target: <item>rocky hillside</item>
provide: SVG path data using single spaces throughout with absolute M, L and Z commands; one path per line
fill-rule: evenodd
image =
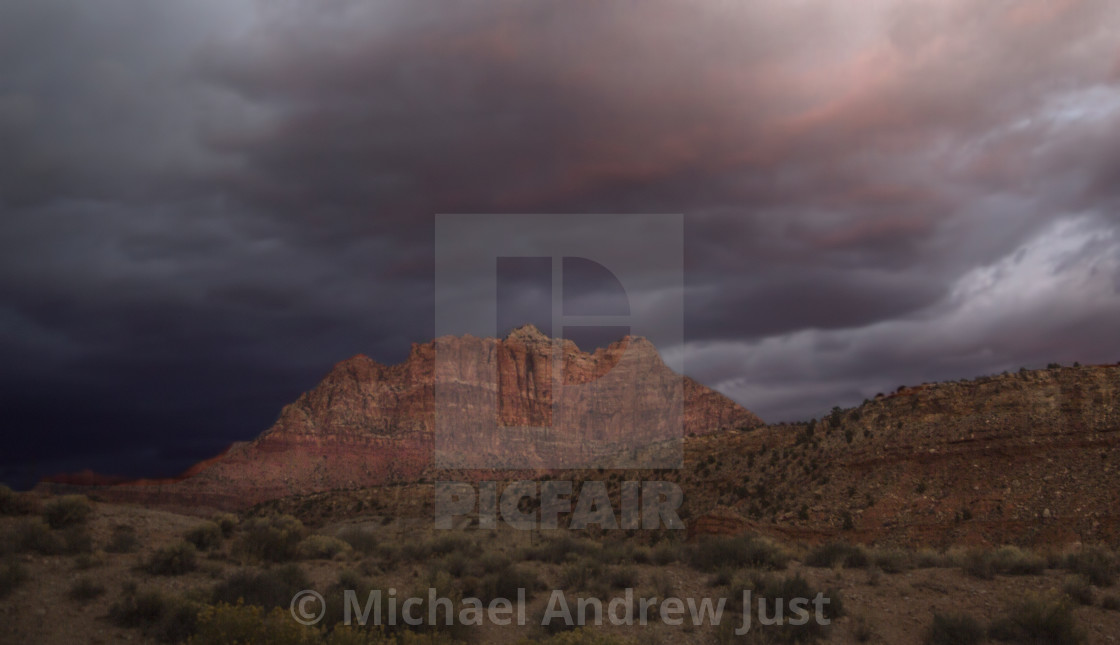
M 623 446 L 631 448 L 723 430 L 761 426 L 763 421 L 731 400 L 687 378 L 674 374 L 662 361 L 654 345 L 639 337 L 628 337 L 595 352 L 583 352 L 568 340 L 562 344 L 562 376 L 565 386 L 603 380 L 604 385 L 585 390 L 565 387 L 553 402 L 552 378 L 554 342 L 530 325 L 503 338 L 446 337 L 413 346 L 405 362 L 387 366 L 360 355 L 337 364 L 318 385 L 284 408 L 275 424 L 252 442 L 235 444 L 222 455 L 202 463 L 175 481 L 142 481 L 96 489 L 96 493 L 112 499 L 151 503 L 236 508 L 279 497 L 338 489 L 352 489 L 435 476 L 435 466 L 481 467 L 473 464 L 433 464 L 436 384 L 442 397 L 440 423 L 450 425 L 462 451 L 494 459 L 498 450 L 520 450 L 521 463 L 545 467 L 556 464 L 557 455 L 572 463 L 592 464 Z M 528 442 L 525 426 L 550 425 L 557 429 L 543 441 Z M 561 410 L 562 419 L 551 419 L 552 409 Z M 499 424 L 480 411 L 497 414 Z
M 1079 542 L 1120 543 L 1120 365 L 1062 367 L 905 388 L 804 424 L 761 426 L 756 417 L 720 395 L 686 380 L 683 395 L 686 434 L 684 467 L 641 471 L 600 469 L 564 471 L 564 478 L 607 480 L 616 492 L 622 479 L 667 479 L 680 482 L 686 493 L 682 512 L 693 535 L 758 531 L 789 539 L 816 541 L 834 539 L 914 545 L 986 544 L 1061 545 Z M 557 471 L 446 471 L 432 464 L 434 342 L 414 346 L 408 361 L 389 367 L 360 356 L 338 364 L 321 384 L 284 409 L 275 426 L 257 438 L 197 467 L 182 481 L 137 483 L 96 489 L 111 498 L 240 508 L 269 499 L 268 509 L 292 512 L 312 522 L 370 512 L 430 518 L 433 479 L 483 477 L 511 479 L 555 475 Z M 462 415 L 485 396 L 495 397 L 510 424 L 547 421 L 547 369 L 552 344 L 535 330 L 523 329 L 504 339 L 442 339 L 462 353 L 451 375 L 466 385 L 459 392 Z M 668 372 L 648 342 L 630 338 L 592 354 L 564 346 L 565 383 L 592 378 L 611 364 L 632 377 L 647 375 L 632 387 L 657 389 Z M 485 381 L 477 370 L 488 361 L 497 367 L 497 381 Z M 621 353 L 635 351 L 637 363 L 626 368 Z M 651 407 L 642 418 L 655 423 L 659 409 Z
M 1120 544 L 1120 366 L 1058 368 L 907 388 L 809 423 L 723 431 L 687 440 L 684 468 L 641 471 L 572 471 L 564 477 L 577 480 L 605 480 L 615 496 L 623 479 L 666 479 L 679 482 L 686 493 L 682 514 L 692 537 L 755 531 L 788 540 L 819 542 L 836 539 L 912 546 L 997 545 L 1065 546 L 1078 543 Z M 431 517 L 432 486 L 417 484 L 405 487 L 380 488 L 294 497 L 271 502 L 259 511 L 294 513 L 313 523 L 372 513 L 395 516 Z
M 954 543 L 993 543 L 1056 544 L 1120 540 L 1120 365 L 1056 368 L 906 388 L 809 424 L 769 427 L 753 432 L 707 437 L 691 442 L 684 481 L 694 517 L 693 531 L 734 532 L 749 526 L 793 537 L 824 539 L 835 536 L 859 540 L 944 545 Z

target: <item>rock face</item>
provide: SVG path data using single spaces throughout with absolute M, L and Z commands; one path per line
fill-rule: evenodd
M 554 354 L 558 345 L 529 325 L 503 338 L 446 337 L 413 346 L 407 360 L 387 367 L 361 354 L 336 365 L 318 385 L 284 408 L 275 424 L 251 442 L 235 444 L 222 455 L 197 466 L 176 481 L 144 481 L 100 490 L 108 498 L 147 502 L 237 508 L 280 497 L 333 489 L 362 487 L 423 478 L 436 467 L 479 468 L 495 467 L 556 468 L 579 463 L 589 464 L 624 449 L 675 440 L 679 443 L 687 433 L 700 435 L 724 429 L 761 426 L 763 421 L 726 397 L 669 370 L 648 340 L 630 336 L 594 353 L 584 353 L 568 340 L 559 346 L 562 392 L 553 392 Z M 454 455 L 456 451 L 477 456 L 477 460 L 433 462 L 433 454 Z M 444 439 L 437 454 L 437 429 Z M 582 390 L 569 386 L 591 384 Z
M 905 388 L 811 423 L 760 427 L 756 417 L 719 395 L 685 379 L 682 389 L 684 432 L 697 434 L 685 442 L 683 469 L 620 473 L 632 479 L 670 479 L 685 490 L 681 512 L 692 538 L 749 531 L 810 543 L 834 540 L 929 546 L 1014 544 L 1059 547 L 1073 543 L 1120 542 L 1120 365 L 1055 368 Z M 553 407 L 541 404 L 552 395 L 552 344 L 533 330 L 523 330 L 504 339 L 443 339 L 414 347 L 408 361 L 389 367 L 360 356 L 339 364 L 320 385 L 285 408 L 274 427 L 257 439 L 198 466 L 183 481 L 107 486 L 97 490 L 114 499 L 237 507 L 268 499 L 273 510 L 322 519 L 365 512 L 373 506 L 395 517 L 430 514 L 431 484 L 338 491 L 389 482 L 418 482 L 448 474 L 433 467 L 436 387 L 441 377 L 451 380 L 452 421 L 479 409 L 487 395 L 495 401 L 498 421 L 512 425 L 550 421 Z M 623 374 L 646 374 L 655 392 L 666 371 L 647 342 L 629 339 L 589 355 L 563 345 L 563 384 L 589 382 L 612 368 Z M 447 368 L 435 360 L 438 343 L 446 341 L 458 353 Z M 451 475 L 524 478 L 532 473 L 508 471 L 456 472 Z M 611 479 L 595 469 L 572 472 L 572 478 Z M 587 405 L 588 420 L 595 421 L 598 407 Z
M 420 349 L 423 364 L 435 364 L 435 451 L 437 467 L 468 469 L 501 468 L 680 467 L 683 436 L 733 427 L 762 425 L 759 419 L 723 396 L 667 369 L 653 345 L 643 338 L 628 336 L 593 353 L 582 352 L 572 341 L 555 342 L 529 325 L 513 332 L 504 339 L 442 338 Z M 664 445 L 663 454 L 654 458 L 644 447 Z
M 906 388 L 851 409 L 839 410 L 812 425 L 771 426 L 751 433 L 703 437 L 690 444 L 686 461 L 696 465 L 713 455 L 719 459 L 710 476 L 685 476 L 685 499 L 696 501 L 694 517 L 709 515 L 716 499 L 738 512 L 757 530 L 808 541 L 835 539 L 929 545 L 1014 543 L 1040 545 L 1120 541 L 1120 365 L 1053 368 Z M 717 522 L 711 532 L 727 532 Z

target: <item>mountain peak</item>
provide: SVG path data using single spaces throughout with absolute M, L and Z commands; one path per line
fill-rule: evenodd
M 515 339 L 525 341 L 529 340 L 534 341 L 550 340 L 548 336 L 541 331 L 532 323 L 527 323 L 512 330 L 506 335 L 505 340 Z
M 545 464 L 586 464 L 628 453 L 619 446 L 659 447 L 666 442 L 728 429 L 763 425 L 759 418 L 726 397 L 670 370 L 652 346 L 636 352 L 626 351 L 631 337 L 589 354 L 565 343 L 562 353 L 564 387 L 553 388 L 555 344 L 535 325 L 527 324 L 512 330 L 504 340 L 452 336 L 414 345 L 406 361 L 386 366 L 360 353 L 336 364 L 320 383 L 283 408 L 275 424 L 252 441 L 192 469 L 187 477 L 162 487 L 116 488 L 121 499 L 182 499 L 234 509 L 290 495 L 432 478 L 436 463 L 437 417 L 454 425 L 470 444 L 463 452 L 479 456 L 479 463 L 495 463 L 513 453 L 530 470 Z M 593 398 L 575 386 L 609 378 Z M 517 428 L 552 428 L 543 441 Z M 444 395 L 437 414 L 437 389 Z M 566 416 L 552 419 L 557 406 Z

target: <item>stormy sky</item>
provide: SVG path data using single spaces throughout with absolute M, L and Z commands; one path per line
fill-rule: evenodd
M 391 363 L 433 335 L 433 220 L 438 213 L 681 213 L 684 217 L 684 344 L 661 348 L 691 376 L 724 392 L 770 421 L 807 418 L 902 385 L 1046 365 L 1120 361 L 1120 5 L 1110 0 L 765 0 L 636 1 L 194 0 L 0 0 L 0 400 L 4 437 L 0 479 L 24 485 L 45 473 L 86 469 L 129 475 L 168 475 L 270 426 L 282 405 L 315 384 L 334 362 L 360 352 Z M 638 225 L 616 247 L 640 254 L 643 234 Z

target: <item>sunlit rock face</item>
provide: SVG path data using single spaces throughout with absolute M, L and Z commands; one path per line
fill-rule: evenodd
M 643 338 L 629 336 L 594 352 L 583 352 L 571 342 L 550 339 L 530 325 L 501 338 L 445 337 L 413 346 L 407 360 L 387 367 L 362 354 L 338 363 L 317 386 L 283 408 L 275 424 L 251 442 L 235 444 L 220 457 L 201 463 L 177 480 L 134 482 L 102 491 L 112 497 L 155 503 L 165 502 L 239 508 L 278 497 L 420 479 L 436 468 L 495 468 L 533 470 L 581 466 L 671 466 L 678 464 L 683 437 L 763 424 L 759 418 L 726 397 L 672 371 L 662 361 L 655 347 Z M 445 459 L 434 459 L 439 430 L 439 443 Z M 456 451 L 470 459 L 455 460 Z

